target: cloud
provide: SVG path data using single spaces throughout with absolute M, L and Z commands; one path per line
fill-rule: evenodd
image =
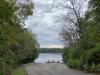
M 37 38 L 42 48 L 43 47 L 62 47 L 63 44 L 61 40 L 60 39 L 59 35 L 61 28 L 60 21 L 62 20 L 60 20 L 62 15 L 66 15 L 67 11 L 66 12 L 65 8 L 61 7 L 60 4 L 62 4 L 64 0 L 33 0 L 35 5 L 35 9 L 32 11 L 34 11 L 33 15 L 28 17 L 26 21 L 25 20 L 26 25 L 25 27 L 31 30 L 31 31 L 36 33 L 37 34 Z
M 63 46 L 61 45 L 49 45 L 45 46 L 42 46 L 42 48 L 63 48 Z

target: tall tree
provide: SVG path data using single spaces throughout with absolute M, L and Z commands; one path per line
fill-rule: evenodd
M 10 75 L 10 74 L 12 67 L 16 65 L 27 58 L 30 58 L 34 60 L 37 56 L 36 45 L 37 42 L 34 36 L 33 38 L 30 33 L 23 28 L 25 20 L 27 17 L 27 16 L 32 14 L 33 10 L 32 11 L 33 6 L 31 2 L 29 1 L 31 0 L 2 0 L 4 1 L 0 1 L 0 75 Z
M 69 43 L 70 46 L 72 44 L 73 46 L 73 43 L 77 43 L 77 42 L 80 38 L 81 36 L 85 31 L 87 27 L 88 26 L 84 24 L 85 19 L 84 16 L 84 11 L 85 13 L 84 7 L 86 7 L 86 6 L 81 4 L 84 2 L 85 4 L 85 1 L 83 0 L 82 1 L 76 0 L 78 1 L 73 0 L 69 0 L 65 1 L 66 5 L 64 7 L 66 8 L 67 12 L 66 16 L 64 16 L 64 20 L 65 22 L 63 26 L 63 29 L 61 30 L 63 30 L 61 34 L 62 34 L 62 35 L 65 40 L 64 39 L 65 43 L 67 43 L 65 42 Z

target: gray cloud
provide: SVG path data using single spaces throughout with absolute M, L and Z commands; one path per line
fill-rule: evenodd
M 55 45 L 62 46 L 62 43 L 60 39 L 59 34 L 61 26 L 60 23 L 60 19 L 62 15 L 66 15 L 67 11 L 67 9 L 65 12 L 65 8 L 64 8 L 61 6 L 60 5 L 65 3 L 63 1 L 65 0 L 34 0 L 35 8 L 33 11 L 34 11 L 33 15 L 28 17 L 28 18 L 25 23 L 26 23 L 26 27 L 31 30 L 31 31 L 36 33 L 37 34 L 37 38 L 42 48 L 43 47 L 49 47 L 51 45 Z M 59 18 L 59 22 L 58 20 Z

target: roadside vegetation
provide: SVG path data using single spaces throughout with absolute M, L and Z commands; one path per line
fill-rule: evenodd
M 27 74 L 24 68 L 16 68 L 18 69 L 14 69 L 11 73 L 11 75 L 27 75 Z
M 12 70 L 16 68 L 19 65 L 25 63 L 29 61 L 34 61 L 34 60 L 38 55 L 38 50 L 37 52 L 38 44 L 36 39 L 36 35 L 31 33 L 31 32 L 24 28 L 25 24 L 24 25 L 25 20 L 28 16 L 32 14 L 33 10 L 32 12 L 33 5 L 32 2 L 31 2 L 27 0 L 23 3 L 24 2 L 20 2 L 20 0 L 2 0 L 2 1 L 0 0 L 0 75 L 11 75 Z M 20 73 L 16 73 L 15 75 L 17 74 L 19 75 L 23 75 L 23 73 L 19 70 L 16 71 Z
M 100 0 L 89 0 L 88 9 L 84 16 L 80 15 L 82 14 L 80 10 L 84 10 L 81 8 L 80 9 L 81 5 L 79 3 L 79 7 L 77 2 L 77 7 L 74 1 L 70 0 L 69 1 L 71 5 L 72 6 L 67 6 L 66 8 L 70 11 L 71 11 L 69 15 L 72 13 L 73 13 L 73 16 L 67 16 L 67 17 L 66 21 L 70 23 L 69 24 L 71 27 L 71 29 L 66 28 L 66 27 L 65 25 L 62 33 L 62 36 L 64 40 L 65 44 L 65 48 L 63 54 L 63 59 L 64 63 L 68 65 L 69 67 L 82 70 L 87 70 L 85 71 L 91 72 L 100 73 Z M 74 18 L 72 17 L 75 16 Z

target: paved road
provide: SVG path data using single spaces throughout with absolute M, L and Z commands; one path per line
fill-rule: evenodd
M 27 71 L 28 75 L 95 75 L 97 74 L 92 74 L 86 73 L 79 71 L 70 69 L 63 64 L 35 64 L 31 63 L 26 65 L 25 64 L 25 68 Z

